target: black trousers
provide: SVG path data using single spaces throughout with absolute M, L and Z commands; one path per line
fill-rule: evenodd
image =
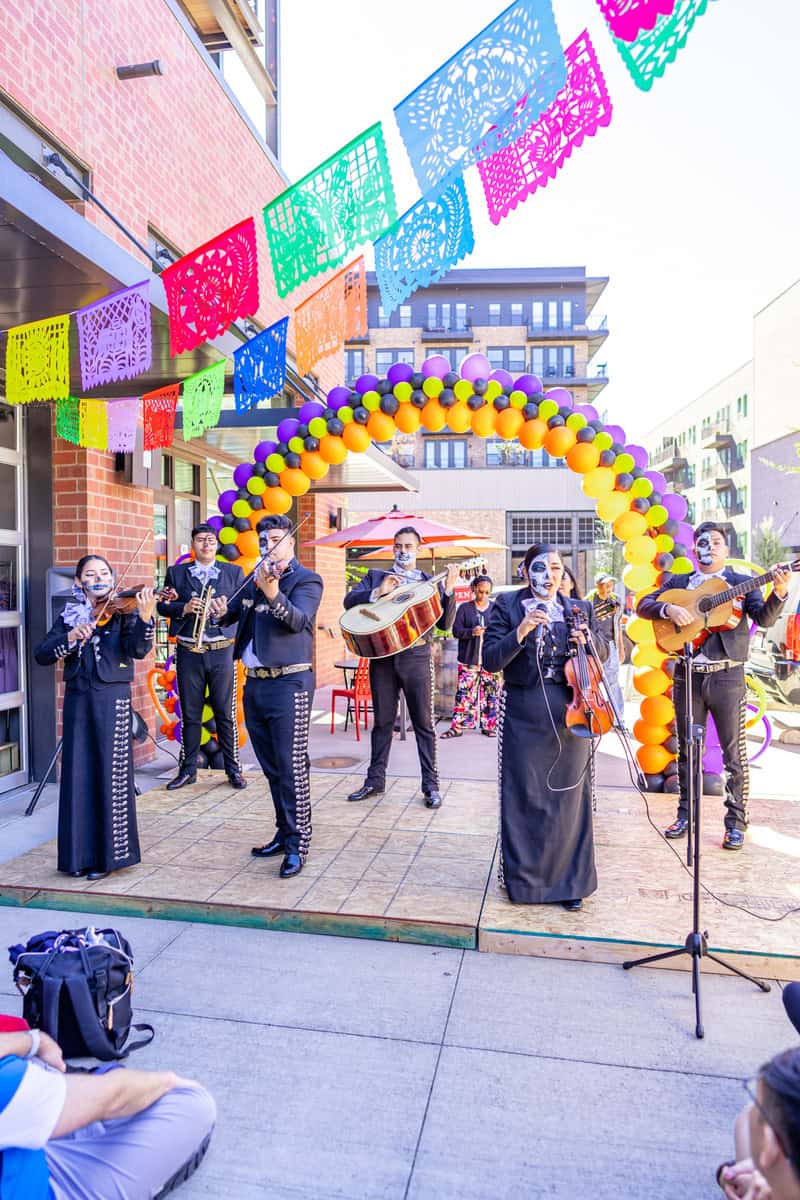
M 309 670 L 271 679 L 247 678 L 244 691 L 245 722 L 255 754 L 268 782 L 275 811 L 276 828 L 287 852 L 297 853 L 304 861 L 309 850 L 312 830 L 309 772 L 308 739 L 310 711 L 314 690 L 313 672 Z
M 708 714 L 713 716 L 719 738 L 726 775 L 725 816 L 725 829 L 745 830 L 748 824 L 747 803 L 749 796 L 749 767 L 745 743 L 746 693 L 743 665 L 710 674 L 692 672 L 693 723 L 706 727 Z M 680 790 L 678 817 L 688 818 L 688 802 L 687 749 L 684 735 L 686 686 L 683 667 L 679 664 L 676 669 L 673 692 L 679 744 L 678 767 Z
M 421 772 L 421 784 L 423 792 L 438 789 L 439 781 L 433 715 L 434 681 L 431 645 L 423 644 L 389 657 L 370 661 L 370 679 L 374 720 L 371 736 L 371 758 L 366 780 L 369 785 L 380 789 L 384 788 L 395 720 L 397 715 L 400 691 L 404 693 L 416 740 Z
M 208 702 L 213 711 L 217 737 L 224 755 L 225 769 L 229 774 L 240 769 L 238 758 L 238 732 L 235 717 L 235 702 L 233 646 L 197 654 L 178 643 L 176 653 L 176 668 L 181 710 L 182 739 L 181 764 L 185 770 L 195 770 L 202 729 L 202 711 L 206 701 L 205 694 L 208 687 Z

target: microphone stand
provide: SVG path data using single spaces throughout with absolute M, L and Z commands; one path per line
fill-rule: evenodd
M 753 977 L 710 951 L 708 947 L 708 931 L 700 928 L 700 884 L 701 842 L 702 760 L 703 755 L 704 727 L 694 723 L 692 662 L 692 643 L 685 643 L 682 660 L 684 666 L 685 698 L 683 718 L 686 755 L 686 779 L 689 839 L 687 849 L 687 863 L 693 870 L 692 928 L 681 948 L 622 963 L 625 970 L 641 965 L 647 965 L 686 954 L 692 958 L 692 989 L 695 999 L 695 1035 L 699 1040 L 705 1036 L 701 1017 L 700 966 L 702 958 L 707 957 L 728 971 L 752 983 L 765 993 L 771 991 L 770 985 Z

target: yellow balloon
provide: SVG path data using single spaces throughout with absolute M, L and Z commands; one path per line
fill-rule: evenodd
M 652 622 L 644 618 L 636 617 L 626 623 L 626 633 L 630 640 L 636 643 L 651 644 L 655 642 L 655 636 Z
M 643 515 L 635 511 L 630 511 L 624 513 L 615 520 L 613 524 L 614 533 L 620 540 L 625 541 L 644 534 L 647 528 L 647 522 Z
M 599 466 L 585 474 L 581 482 L 581 486 L 586 496 L 596 499 L 607 495 L 613 490 L 616 477 L 614 471 L 610 468 Z
M 645 667 L 654 668 L 661 667 L 667 656 L 658 647 L 655 642 L 650 643 L 640 643 L 635 646 L 631 657 L 631 661 L 634 667 L 641 668 Z
M 651 565 L 629 565 L 624 570 L 622 574 L 623 581 L 629 590 L 636 592 L 654 588 L 657 577 L 657 573 Z
M 627 494 L 615 491 L 609 494 L 602 496 L 597 501 L 596 509 L 599 519 L 607 523 L 613 523 L 620 516 L 629 509 L 630 503 Z
M 636 565 L 644 565 L 653 561 L 657 552 L 654 540 L 646 535 L 632 537 L 626 542 L 623 548 L 623 554 L 627 562 Z

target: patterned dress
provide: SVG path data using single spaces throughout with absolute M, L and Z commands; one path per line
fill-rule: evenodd
M 458 640 L 458 676 L 451 728 L 455 732 L 479 728 L 484 734 L 495 735 L 497 724 L 497 699 L 503 676 L 485 669 L 482 664 L 482 638 L 473 637 L 473 628 L 487 625 L 491 611 L 492 601 L 483 611 L 471 600 L 459 605 L 453 627 L 453 634 Z

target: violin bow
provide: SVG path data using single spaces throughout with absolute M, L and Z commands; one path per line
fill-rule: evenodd
M 227 599 L 228 604 L 240 593 L 255 575 L 259 569 L 269 558 L 269 553 L 260 557 L 254 567 L 244 578 L 242 583 Z M 310 513 L 284 533 L 271 549 L 270 553 L 287 538 L 294 535 L 310 518 Z
M 93 620 L 93 624 L 97 625 L 106 611 L 114 596 L 118 593 L 120 584 L 133 566 L 142 548 L 147 540 L 151 535 L 149 529 L 144 535 L 129 561 L 115 582 L 104 602 L 100 611 Z

